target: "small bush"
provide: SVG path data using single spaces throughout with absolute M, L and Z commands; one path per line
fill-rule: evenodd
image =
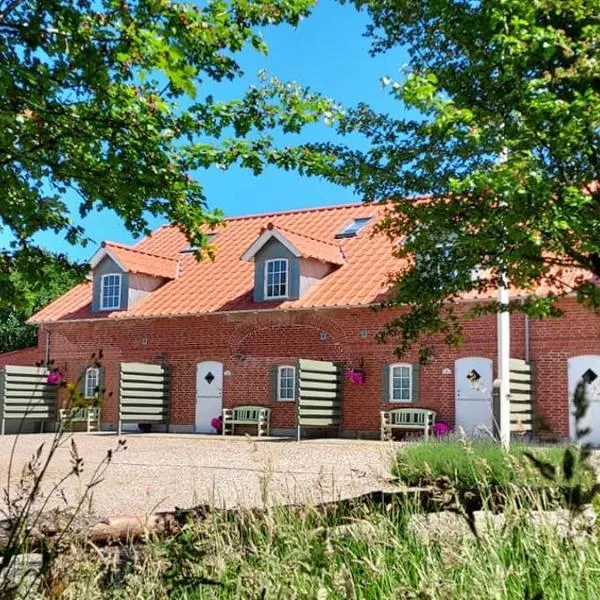
M 407 446 L 401 450 L 392 468 L 393 473 L 403 483 L 409 486 L 418 486 L 431 484 L 441 479 L 447 480 L 460 491 L 475 490 L 484 486 L 488 487 L 505 488 L 510 485 L 523 486 L 545 486 L 550 483 L 531 462 L 524 453 L 529 452 L 539 459 L 551 465 L 556 469 L 557 477 L 554 484 L 563 483 L 562 468 L 565 446 L 538 447 L 522 444 L 513 444 L 507 454 L 498 444 L 491 441 L 464 442 L 459 440 L 421 443 Z M 575 481 L 584 484 L 591 484 L 594 476 L 586 470 L 580 467 L 576 472 Z

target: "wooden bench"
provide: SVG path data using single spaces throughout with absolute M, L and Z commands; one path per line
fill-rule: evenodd
M 223 409 L 222 435 L 234 434 L 235 429 L 235 425 L 257 425 L 257 436 L 270 435 L 270 419 L 271 409 L 266 407 L 249 405 L 247 406 L 239 406 L 232 408 L 227 408 Z
M 72 432 L 73 424 L 76 423 L 86 423 L 86 432 L 99 431 L 100 427 L 100 419 L 101 409 L 96 407 L 84 408 L 86 407 L 76 407 L 69 409 L 59 409 L 59 420 L 57 423 L 57 428 L 62 425 L 63 429 L 68 427 Z
M 425 439 L 428 439 L 432 432 L 436 417 L 435 411 L 428 409 L 404 408 L 398 408 L 385 411 L 381 411 L 381 440 L 391 439 L 393 430 L 397 429 L 404 430 L 423 430 Z

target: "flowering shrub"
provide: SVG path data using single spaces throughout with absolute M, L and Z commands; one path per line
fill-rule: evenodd
M 61 372 L 57 369 L 50 371 L 47 376 L 47 383 L 50 385 L 59 385 L 62 381 L 63 377 Z

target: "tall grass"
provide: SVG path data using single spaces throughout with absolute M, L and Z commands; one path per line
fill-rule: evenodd
M 501 529 L 491 529 L 482 537 L 440 535 L 435 542 L 422 540 L 410 524 L 419 509 L 414 506 L 381 511 L 374 507 L 360 507 L 342 521 L 327 518 L 314 509 L 306 508 L 302 512 L 276 508 L 262 517 L 243 512 L 234 521 L 216 513 L 207 520 L 187 525 L 181 535 L 173 540 L 152 542 L 134 552 L 130 549 L 127 563 L 112 575 L 101 557 L 79 560 L 65 571 L 65 598 L 82 598 L 269 599 L 342 599 L 425 598 L 433 600 L 454 598 L 575 599 L 600 597 L 600 548 L 596 536 L 577 541 L 563 537 L 549 525 L 535 527 L 516 509 L 507 513 L 507 526 Z
M 565 447 L 558 446 L 544 447 L 513 443 L 508 453 L 500 445 L 492 441 L 472 441 L 450 440 L 426 442 L 407 446 L 400 451 L 392 467 L 392 472 L 403 483 L 410 486 L 426 485 L 444 479 L 461 491 L 476 489 L 484 485 L 488 487 L 506 488 L 511 485 L 526 486 L 546 486 L 549 482 L 540 471 L 524 453 L 529 453 L 553 467 L 557 475 L 552 484 L 559 485 L 565 481 L 563 470 Z M 574 483 L 592 484 L 595 476 L 588 470 L 577 468 Z

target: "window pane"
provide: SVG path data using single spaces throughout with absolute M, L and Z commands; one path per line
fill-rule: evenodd
M 101 308 L 118 308 L 120 305 L 121 279 L 120 275 L 107 275 L 102 278 L 101 303 Z
M 265 291 L 265 297 L 270 298 L 283 297 L 287 296 L 287 274 L 288 264 L 286 260 L 277 260 L 268 261 L 266 266 L 267 272 Z
M 94 368 L 86 370 L 85 387 L 85 398 L 92 398 L 97 395 L 98 381 L 98 370 Z
M 411 366 L 394 366 L 391 371 L 392 376 L 391 379 L 391 399 L 395 401 L 411 401 Z
M 295 376 L 295 369 L 292 367 L 285 367 L 279 369 L 279 399 L 286 400 L 294 400 Z

